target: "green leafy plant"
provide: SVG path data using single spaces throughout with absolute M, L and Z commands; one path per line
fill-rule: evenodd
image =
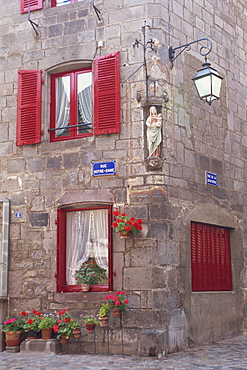
M 99 313 L 98 311 L 98 315 L 100 318 L 104 317 L 108 317 L 111 311 L 111 308 L 108 303 L 103 303 L 100 308 Z
M 37 332 L 41 331 L 40 330 L 38 326 L 40 322 L 42 315 L 42 313 L 35 310 L 34 311 L 33 309 L 32 314 L 36 316 L 28 317 L 29 318 L 25 319 L 25 323 L 23 327 L 24 331 L 27 332 L 31 330 L 37 333 Z M 24 316 L 28 316 L 28 313 L 24 311 L 20 314 Z
M 80 316 L 83 317 L 83 320 L 85 324 L 99 324 L 98 315 L 93 315 L 92 312 L 90 314 L 86 314 L 86 315 L 81 314 Z
M 133 217 L 130 218 L 126 213 L 121 213 L 118 208 L 113 212 L 115 219 L 115 220 L 112 224 L 113 229 L 114 227 L 115 232 L 119 232 L 122 231 L 125 236 L 128 232 L 132 232 L 135 235 L 140 231 L 142 230 L 142 220 L 140 219 L 136 219 Z
M 105 270 L 97 265 L 95 261 L 94 261 L 83 264 L 80 268 L 80 269 L 75 271 L 74 276 L 77 282 L 77 284 L 88 284 L 95 285 L 97 284 L 106 278 L 106 270 Z
M 80 324 L 78 320 L 73 318 L 72 317 L 70 313 L 68 312 L 68 308 L 66 308 L 58 312 L 59 319 L 58 319 L 56 323 L 53 327 L 54 332 L 58 333 L 57 338 L 58 339 L 59 339 L 63 336 L 67 337 L 68 338 L 72 335 L 72 331 L 76 329 L 80 328 Z
M 44 316 L 40 318 L 40 321 L 38 327 L 40 330 L 44 329 L 53 328 L 54 324 L 55 326 L 56 320 L 52 317 L 48 316 Z
M 125 295 L 126 293 L 122 291 L 118 292 L 118 291 L 110 295 L 107 295 L 106 298 L 111 309 L 120 309 L 121 311 L 125 311 L 129 302 Z
M 4 322 L 4 326 L 2 330 L 4 332 L 12 331 L 16 332 L 19 331 L 23 331 L 23 327 L 25 323 L 25 320 L 23 319 L 17 319 L 9 317 L 6 317 L 5 321 Z

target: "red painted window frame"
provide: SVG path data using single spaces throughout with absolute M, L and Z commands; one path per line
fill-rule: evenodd
M 57 288 L 57 292 L 80 292 L 81 290 L 80 285 L 67 285 L 66 282 L 66 213 L 73 211 L 89 210 L 104 209 L 108 209 L 108 233 L 109 237 L 108 244 L 108 258 L 109 264 L 108 285 L 103 285 L 99 284 L 90 286 L 90 291 L 95 292 L 103 292 L 112 291 L 113 287 L 113 274 L 112 237 L 112 205 L 108 205 L 106 206 L 93 207 L 70 209 L 63 209 L 61 208 L 57 210 L 57 271 L 56 276 Z
M 224 227 L 205 224 L 195 222 L 191 222 L 191 261 L 192 283 L 192 291 L 232 291 L 232 275 L 231 258 L 230 235 L 230 229 Z
M 36 144 L 41 142 L 41 101 L 42 79 L 42 70 L 18 70 L 18 85 L 17 108 L 16 144 L 18 146 L 23 145 Z
M 51 0 L 51 7 L 56 7 L 56 0 Z M 69 0 L 72 2 L 70 3 L 78 2 L 78 0 Z M 63 5 L 67 5 L 69 4 L 65 4 Z
M 28 4 L 30 4 L 30 11 L 38 10 L 43 8 L 43 0 L 20 0 L 20 14 L 28 12 Z
M 78 124 L 77 95 L 77 75 L 92 71 L 92 67 L 86 67 L 88 68 L 79 69 L 71 71 L 59 73 L 57 74 L 51 75 L 51 104 L 50 117 L 51 117 L 50 121 L 51 123 L 50 128 L 53 129 L 56 127 L 56 88 L 55 84 L 56 78 L 67 76 L 70 76 L 70 125 L 72 126 Z M 71 140 L 94 135 L 91 133 L 77 134 L 78 127 L 70 127 L 70 135 L 61 137 L 56 137 L 56 130 L 50 131 L 50 141 L 53 142 Z

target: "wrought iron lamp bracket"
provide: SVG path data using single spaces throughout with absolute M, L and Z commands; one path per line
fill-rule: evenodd
M 209 46 L 207 45 L 208 46 L 203 45 L 200 49 L 200 55 L 204 56 L 205 58 L 205 63 L 207 59 L 207 55 L 211 52 L 212 48 L 212 42 L 210 39 L 206 38 L 202 38 L 197 40 L 174 48 L 171 45 L 169 48 L 169 58 L 171 62 L 171 68 L 172 68 L 174 63 L 173 63 L 178 57 L 180 55 L 186 50 L 188 51 L 191 49 L 191 45 L 198 42 L 205 41 L 209 42 Z M 176 52 L 177 50 L 179 50 L 181 51 L 176 54 Z
M 36 28 L 37 26 L 38 28 L 38 24 L 34 22 L 31 20 L 30 9 L 30 4 L 28 4 L 28 20 L 33 28 L 37 36 L 39 33 Z

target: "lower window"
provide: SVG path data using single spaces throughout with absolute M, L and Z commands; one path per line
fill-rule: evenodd
M 58 209 L 57 228 L 58 226 L 57 237 L 57 291 L 72 292 L 81 291 L 81 286 L 74 276 L 78 270 L 87 266 L 103 276 L 99 282 L 90 284 L 90 291 L 107 291 L 112 290 L 112 241 L 111 218 L 112 211 L 111 206 L 102 206 L 102 207 L 71 209 Z
M 192 222 L 191 223 L 191 257 L 192 279 L 192 291 L 231 291 L 232 289 L 231 251 L 230 246 L 230 229 L 222 227 Z

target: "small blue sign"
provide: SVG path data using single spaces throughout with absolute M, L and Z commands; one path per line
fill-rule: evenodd
M 22 218 L 22 212 L 15 212 L 15 213 L 14 217 L 17 218 Z
M 206 180 L 206 185 L 216 186 L 217 188 L 218 184 L 217 174 L 211 173 L 207 171 L 206 170 L 205 182 Z
M 110 162 L 106 162 L 92 163 L 92 176 L 95 176 L 116 175 L 116 161 L 108 161 Z

